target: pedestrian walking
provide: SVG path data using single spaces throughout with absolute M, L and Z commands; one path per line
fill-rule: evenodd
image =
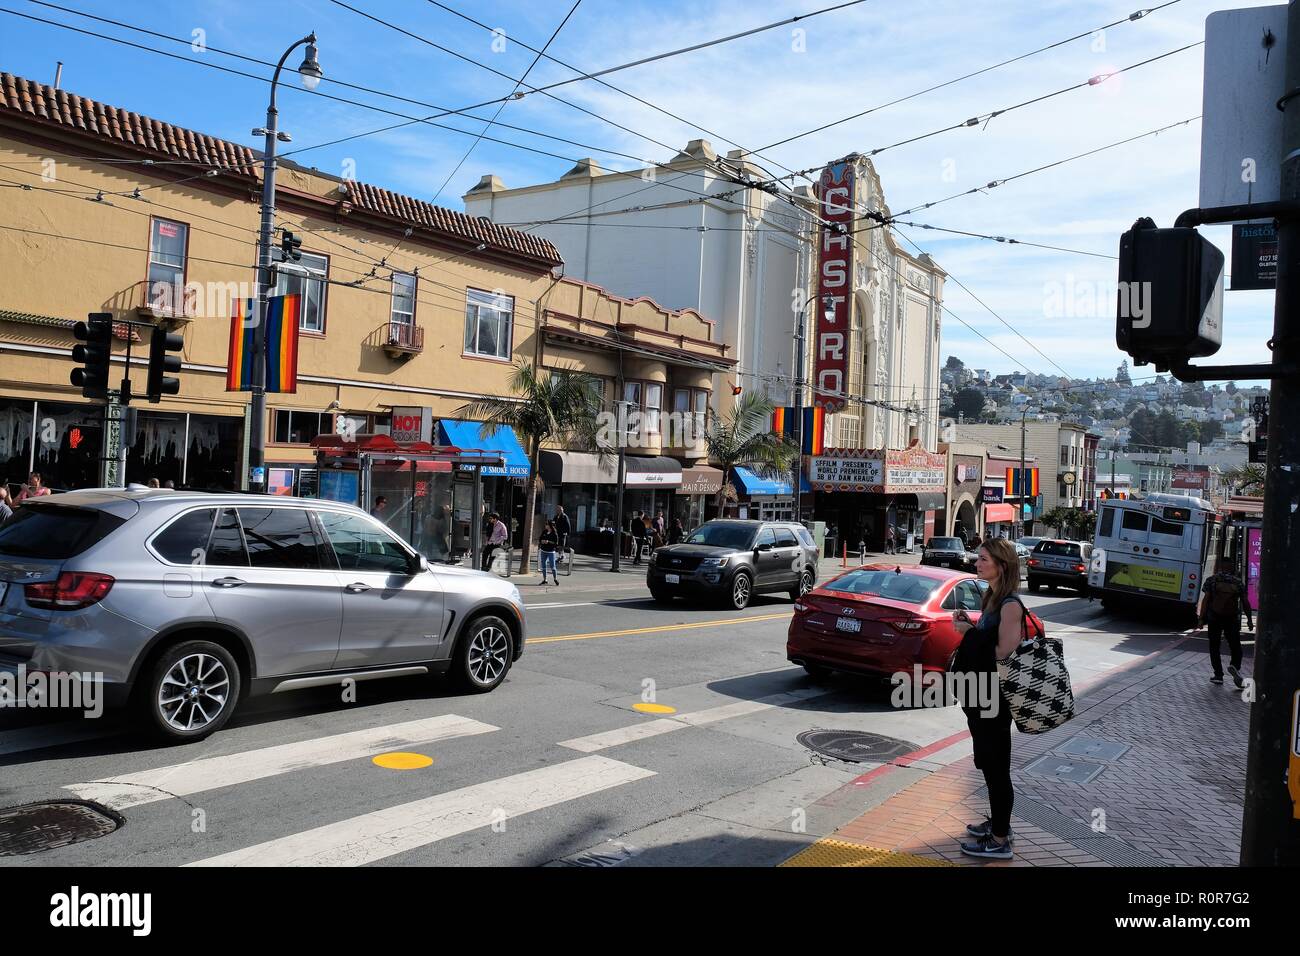
M 1211 682 L 1220 685 L 1224 683 L 1220 650 L 1222 639 L 1226 638 L 1230 652 L 1230 662 L 1227 670 L 1237 688 L 1241 689 L 1245 685 L 1240 670 L 1242 664 L 1241 619 L 1243 609 L 1250 629 L 1254 630 L 1253 615 L 1245 586 L 1231 569 L 1225 568 L 1204 581 L 1196 629 L 1206 625 L 1208 629 L 1210 659 L 1213 671 Z
M 501 521 L 498 513 L 492 512 L 487 516 L 488 534 L 487 542 L 483 548 L 481 564 L 481 570 L 491 570 L 492 554 L 498 548 L 504 546 L 508 538 L 509 534 L 505 524 Z
M 888 524 L 885 533 L 885 553 L 890 554 L 895 553 L 895 529 L 892 524 Z
M 1010 820 L 1014 802 L 1014 792 L 1010 774 L 1012 713 L 1000 692 L 997 662 L 1011 654 L 1023 638 L 1025 608 L 1016 594 L 1019 583 L 1019 562 L 1013 546 L 998 539 L 982 545 L 977 558 L 976 574 L 989 585 L 982 596 L 980 621 L 974 623 L 965 609 L 953 611 L 953 625 L 962 636 L 949 669 L 966 677 L 966 686 L 980 688 L 990 695 L 987 708 L 972 700 L 960 701 L 970 729 L 975 766 L 984 774 L 991 814 L 983 823 L 966 826 L 972 840 L 960 842 L 960 851 L 969 856 L 992 859 L 1012 859 Z
M 685 539 L 685 532 L 683 523 L 680 518 L 675 518 L 669 531 L 668 544 L 674 544 L 679 543 Z
M 641 562 L 641 553 L 646 525 L 639 512 L 634 512 L 631 521 L 630 530 L 633 554 L 633 564 L 638 566 Z
M 555 585 L 559 585 L 556 566 L 557 549 L 560 545 L 560 534 L 554 521 L 547 520 L 538 542 L 539 560 L 543 586 L 547 583 L 546 577 L 548 566 Z
M 562 553 L 568 551 L 568 539 L 571 532 L 571 523 L 569 517 L 565 512 L 563 506 L 557 506 L 556 515 L 554 519 L 555 528 L 559 536 L 558 545 L 558 550 Z

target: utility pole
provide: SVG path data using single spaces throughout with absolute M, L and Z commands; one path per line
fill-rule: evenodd
M 626 414 L 627 403 L 620 398 L 615 404 L 615 409 L 618 426 L 618 447 L 617 480 L 615 494 L 615 539 L 612 551 L 612 560 L 611 571 L 617 573 L 621 571 L 621 549 L 623 537 L 623 516 L 625 476 Z M 621 367 L 621 351 L 620 353 L 620 371 L 617 381 L 618 395 L 624 395 L 624 384 Z
M 1024 517 L 1024 506 L 1026 495 L 1027 478 L 1025 474 L 1026 466 L 1026 423 L 1028 408 L 1027 404 L 1022 411 L 1021 444 L 1020 465 L 1017 481 L 1019 494 L 1018 506 L 1020 510 L 1019 520 L 1017 524 L 1017 539 L 1023 537 Z
M 1300 866 L 1300 742 L 1297 738 L 1300 702 L 1300 614 L 1292 593 L 1300 571 L 1300 513 L 1294 506 L 1300 495 L 1300 427 L 1274 427 L 1269 435 L 1263 517 L 1261 565 L 1254 671 L 1255 700 L 1251 707 L 1249 747 L 1240 863 L 1246 866 Z M 1292 216 L 1280 216 L 1277 225 L 1278 244 L 1272 363 L 1281 370 L 1300 361 L 1300 223 Z M 1280 200 L 1300 201 L 1300 100 L 1292 95 L 1300 86 L 1300 0 L 1290 0 L 1288 11 L 1285 86 L 1291 99 L 1284 103 Z M 1275 409 L 1279 422 L 1295 424 L 1300 415 L 1300 379 L 1280 372 L 1271 380 L 1270 411 Z
M 806 307 L 799 310 L 797 320 L 795 369 L 793 383 L 792 412 L 795 418 L 796 452 L 792 472 L 792 483 L 794 502 L 794 521 L 801 522 L 801 470 L 804 442 L 803 419 L 803 407 L 805 348 L 805 323 Z

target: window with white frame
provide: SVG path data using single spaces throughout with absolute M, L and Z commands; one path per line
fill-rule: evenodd
M 513 297 L 474 289 L 467 289 L 466 319 L 464 353 L 504 360 L 510 359 L 512 342 Z
M 390 321 L 393 326 L 413 327 L 417 284 L 417 278 L 414 274 L 394 273 L 392 277 L 393 292 Z
M 176 292 L 185 284 L 185 275 L 188 226 L 179 222 L 154 218 L 151 221 L 148 278 L 149 289 L 148 296 L 149 304 L 158 304 L 172 311 L 182 311 L 179 307 L 184 298 Z
M 278 273 L 275 295 L 297 294 L 301 296 L 299 327 L 301 331 L 320 333 L 325 332 L 325 312 L 329 259 L 325 256 L 302 252 L 300 261 L 295 263 L 308 271 L 309 275 L 305 276 Z M 274 254 L 278 260 L 279 254 L 277 249 Z
M 662 385 L 658 383 L 646 382 L 644 392 L 644 405 L 645 427 L 648 434 L 658 434 L 660 430 L 660 413 L 662 409 Z

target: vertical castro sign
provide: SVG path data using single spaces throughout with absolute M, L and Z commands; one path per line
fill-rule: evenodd
M 846 161 L 825 167 L 815 189 L 822 217 L 827 222 L 822 226 L 819 254 L 816 349 L 814 360 L 815 389 L 814 404 L 828 412 L 840 411 L 846 404 L 844 393 L 847 383 L 848 361 L 849 296 L 852 256 L 852 232 L 854 221 L 854 166 Z

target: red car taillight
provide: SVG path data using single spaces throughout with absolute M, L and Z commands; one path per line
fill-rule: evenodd
M 68 610 L 88 607 L 103 599 L 109 592 L 115 580 L 112 576 L 89 572 L 64 572 L 53 583 L 28 584 L 24 586 L 26 601 L 30 607 Z
M 1027 563 L 1031 567 L 1040 565 L 1040 562 L 1036 559 L 1029 559 Z
M 1086 570 L 1086 566 L 1082 564 L 1077 564 L 1079 565 L 1075 565 L 1075 571 L 1082 572 Z
M 928 630 L 930 626 L 930 622 L 924 619 L 918 618 L 908 618 L 889 621 L 890 625 L 900 632 L 912 634 L 924 632 Z

